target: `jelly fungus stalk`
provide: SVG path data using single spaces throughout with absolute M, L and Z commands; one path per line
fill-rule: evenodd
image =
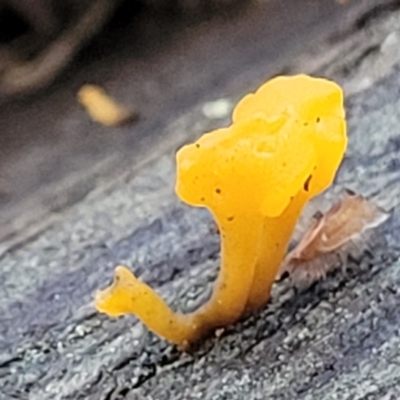
M 115 317 L 134 312 L 137 317 L 151 330 L 172 343 L 185 347 L 190 339 L 195 339 L 197 335 L 197 327 L 193 319 L 191 314 L 182 314 L 173 312 L 160 296 L 146 284 L 138 280 L 126 267 L 119 266 L 115 269 L 114 276 L 114 282 L 110 287 L 96 294 L 96 306 L 98 311 L 107 313 L 110 316 Z
M 273 218 L 264 217 L 260 240 L 261 245 L 259 249 L 258 256 L 255 264 L 251 288 L 246 305 L 246 313 L 251 313 L 257 311 L 269 300 L 271 288 L 282 260 L 285 256 L 286 250 L 296 224 L 298 218 L 309 197 L 302 189 L 292 200 L 290 204 L 281 216 Z
M 219 228 L 221 236 L 221 262 L 220 271 L 210 300 L 196 312 L 195 319 L 201 326 L 218 327 L 233 323 L 242 315 L 246 306 L 246 300 L 250 294 L 253 285 L 255 268 L 260 261 L 259 257 L 260 251 L 264 244 L 261 240 L 263 227 L 263 219 L 258 212 L 254 212 L 234 217 L 230 221 L 225 219 L 216 218 Z

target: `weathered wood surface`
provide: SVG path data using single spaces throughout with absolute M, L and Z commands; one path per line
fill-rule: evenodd
M 271 303 L 259 314 L 226 330 L 222 337 L 208 340 L 191 355 L 180 355 L 170 346 L 150 333 L 132 317 L 111 320 L 96 313 L 91 304 L 93 291 L 107 284 L 116 263 L 127 264 L 176 308 L 187 310 L 194 308 L 209 294 L 218 264 L 218 240 L 207 212 L 183 206 L 173 194 L 174 172 L 173 154 L 175 147 L 206 129 L 225 122 L 207 120 L 196 107 L 166 129 L 164 142 L 152 152 L 152 160 L 98 188 L 69 208 L 61 211 L 57 219 L 30 238 L 3 252 L 0 262 L 1 303 L 0 332 L 0 391 L 5 399 L 198 399 L 400 399 L 400 289 L 400 264 L 398 260 L 400 236 L 400 66 L 396 65 L 400 54 L 400 5 L 398 1 L 382 1 L 383 6 L 373 7 L 374 2 L 366 1 L 351 9 L 339 35 L 319 38 L 319 45 L 286 64 L 279 65 L 284 71 L 294 72 L 300 70 L 329 76 L 341 82 L 349 94 L 347 101 L 350 145 L 335 185 L 319 203 L 327 203 L 346 187 L 366 195 L 392 211 L 392 216 L 382 229 L 388 243 L 373 246 L 374 258 L 365 257 L 358 263 L 350 263 L 346 274 L 338 273 L 302 292 L 295 291 L 288 281 L 275 286 Z M 258 57 L 252 70 L 238 74 L 238 81 L 225 91 L 235 100 L 248 85 L 256 86 L 264 76 L 268 59 Z

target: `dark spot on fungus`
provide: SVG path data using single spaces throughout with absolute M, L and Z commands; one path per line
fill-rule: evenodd
M 214 191 L 218 194 L 221 194 L 221 189 L 218 188 Z
M 200 148 L 200 144 L 196 144 L 198 143 L 195 144 L 196 148 Z
M 309 185 L 312 178 L 312 175 L 310 175 L 304 183 L 304 186 L 303 187 L 305 191 L 308 191 L 309 189 Z
M 209 230 L 211 234 L 219 234 L 220 232 L 219 227 L 214 223 L 210 226 Z
M 306 122 L 302 125 L 304 126 L 308 126 L 308 122 Z
M 316 122 L 319 123 L 320 121 L 320 117 L 317 117 Z
M 202 202 L 206 201 L 205 200 L 205 198 L 203 197 L 199 200 Z
M 235 217 L 233 216 L 229 217 L 228 216 L 227 221 L 229 221 L 230 222 L 234 220 Z

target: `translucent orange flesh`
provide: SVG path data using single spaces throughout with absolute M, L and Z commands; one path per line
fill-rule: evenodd
M 175 313 L 146 285 L 136 280 L 131 273 L 117 274 L 117 278 L 112 287 L 98 294 L 97 309 L 111 315 L 130 313 L 136 314 L 150 329 L 173 343 L 183 346 L 196 340 L 211 330 L 231 323 L 239 319 L 243 314 L 257 310 L 268 301 L 271 287 L 286 251 L 293 229 L 302 210 L 307 201 L 330 185 L 342 159 L 347 143 L 342 91 L 337 85 L 329 81 L 301 75 L 292 77 L 280 77 L 266 83 L 256 93 L 246 96 L 237 106 L 233 115 L 233 125 L 204 135 L 197 142 L 183 147 L 177 154 L 177 194 L 184 201 L 194 206 L 207 207 L 213 215 L 221 233 L 221 267 L 212 296 L 209 301 L 193 313 L 184 315 Z

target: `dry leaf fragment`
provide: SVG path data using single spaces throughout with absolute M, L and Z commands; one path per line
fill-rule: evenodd
M 337 261 L 342 259 L 342 255 L 339 251 L 347 244 L 363 240 L 365 233 L 380 225 L 388 219 L 390 214 L 362 196 L 347 190 L 345 196 L 331 207 L 324 215 L 320 213 L 315 214 L 311 225 L 295 248 L 287 254 L 279 273 L 280 278 L 286 272 L 293 276 L 295 280 L 300 279 L 316 280 L 321 278 L 337 266 Z
M 101 87 L 94 85 L 83 85 L 77 95 L 78 100 L 83 107 L 84 107 L 89 115 L 93 120 L 106 126 L 120 126 L 132 121 L 137 118 L 137 114 L 131 110 L 129 110 L 115 102 Z

